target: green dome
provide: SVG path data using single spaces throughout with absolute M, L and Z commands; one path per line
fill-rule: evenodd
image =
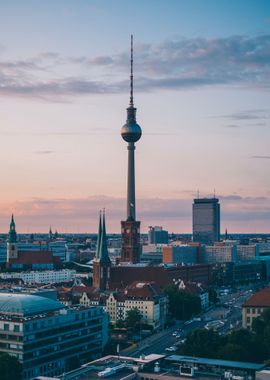
M 58 310 L 64 308 L 63 304 L 57 301 L 44 297 L 33 295 L 18 293 L 0 293 L 0 314 L 10 315 L 25 316 L 33 316 L 39 314 L 45 313 Z

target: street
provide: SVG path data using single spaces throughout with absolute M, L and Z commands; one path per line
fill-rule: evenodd
M 224 325 L 218 329 L 220 334 L 225 334 L 232 330 L 241 328 L 242 316 L 241 307 L 247 298 L 249 298 L 252 292 L 247 290 L 243 290 L 220 297 L 220 301 L 218 305 L 213 307 L 199 316 L 203 319 L 200 321 L 193 321 L 187 324 L 182 321 L 177 321 L 176 325 L 142 340 L 134 350 L 129 352 L 129 356 L 138 357 L 142 354 L 148 355 L 152 353 L 161 354 L 168 354 L 166 348 L 173 346 L 182 339 L 183 339 L 193 330 L 199 328 L 204 328 L 209 321 L 218 320 L 222 321 Z M 176 338 L 172 335 L 174 331 L 179 331 L 181 328 L 181 338 Z

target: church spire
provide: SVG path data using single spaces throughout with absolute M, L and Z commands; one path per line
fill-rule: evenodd
M 102 231 L 100 245 L 100 260 L 103 262 L 108 261 L 106 262 L 110 262 L 109 253 L 108 255 L 107 240 L 106 231 L 105 214 L 105 209 L 103 209 L 103 214 L 102 227 Z
M 14 220 L 14 215 L 12 214 L 10 225 L 9 236 L 9 242 L 12 243 L 16 243 L 17 241 L 17 237 L 16 228 Z
M 96 254 L 96 259 L 100 259 L 100 247 L 102 231 L 102 226 L 101 215 L 101 211 L 100 209 L 99 222 L 99 226 L 97 239 Z
M 110 275 L 111 263 L 108 252 L 107 243 L 105 216 L 105 212 L 103 209 L 103 213 L 100 212 L 99 225 L 99 229 L 97 243 L 97 247 L 95 259 L 93 261 L 93 286 L 101 290 L 105 290 L 109 287 Z

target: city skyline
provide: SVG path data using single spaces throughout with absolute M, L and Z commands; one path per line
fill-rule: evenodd
M 165 1 L 132 2 L 118 0 L 112 5 L 107 1 L 84 1 L 34 2 L 23 3 L 16 1 L 0 4 L 2 31 L 0 42 L 0 131 L 3 143 L 0 155 L 2 170 L 0 213 L 0 232 L 7 232 L 11 214 L 14 213 L 18 232 L 47 232 L 51 226 L 61 232 L 96 232 L 96 222 L 99 208 L 106 207 L 108 232 L 120 232 L 120 222 L 125 216 L 126 170 L 126 150 L 119 135 L 123 123 L 129 90 L 129 34 L 134 33 L 135 100 L 139 120 L 144 129 L 144 137 L 136 151 L 136 183 L 138 220 L 142 220 L 142 232 L 147 231 L 148 225 L 160 225 L 172 232 L 192 232 L 192 201 L 199 189 L 202 196 L 212 197 L 215 188 L 221 204 L 221 232 L 269 232 L 270 209 L 269 148 L 269 119 L 270 5 L 268 1 L 242 1 L 232 4 L 222 1 L 171 1 L 170 5 Z

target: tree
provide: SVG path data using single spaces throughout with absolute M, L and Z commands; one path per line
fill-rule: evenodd
M 264 360 L 270 357 L 268 353 L 269 351 L 264 340 L 259 341 L 256 334 L 248 330 L 242 329 L 233 332 L 221 337 L 215 330 L 198 329 L 191 332 L 187 337 L 185 344 L 180 347 L 180 352 L 186 355 L 199 356 L 213 358 L 218 358 L 226 360 L 233 360 L 249 362 L 256 362 L 260 363 Z
M 12 380 L 16 379 L 17 380 L 21 380 L 22 378 L 22 366 L 20 362 L 16 358 L 5 353 L 4 354 L 0 354 L 0 372 L 1 380 Z
M 190 319 L 194 315 L 200 313 L 201 309 L 201 302 L 199 297 L 191 294 L 183 290 L 179 290 L 179 288 L 175 285 L 170 285 L 165 288 L 165 292 L 168 296 L 169 302 L 169 310 L 172 316 L 176 319 L 181 320 L 185 320 Z
M 260 347 L 262 352 L 261 356 L 261 360 L 265 360 L 270 359 L 270 308 L 267 308 L 261 315 L 261 316 L 255 319 L 252 324 L 252 329 L 255 334 L 255 343 Z M 258 352 L 256 352 L 257 354 L 258 356 Z
M 200 329 L 196 329 L 188 334 L 186 341 L 180 348 L 181 353 L 185 355 L 204 357 L 212 358 L 216 358 L 218 349 L 222 345 L 223 339 L 216 331 L 212 330 Z
M 122 328 L 126 327 L 126 324 L 124 320 L 120 319 L 119 318 L 116 322 L 115 327 L 118 328 Z
M 125 321 L 126 322 L 126 326 L 133 329 L 137 329 L 136 328 L 140 322 L 142 318 L 142 317 L 138 308 L 135 308 L 128 310 Z

